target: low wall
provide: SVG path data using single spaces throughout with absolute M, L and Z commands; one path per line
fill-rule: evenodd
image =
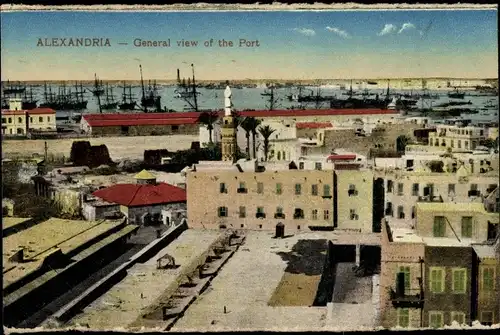
M 51 317 L 61 322 L 66 322 L 90 303 L 95 300 L 120 281 L 127 275 L 127 270 L 135 264 L 144 262 L 151 258 L 164 248 L 179 236 L 183 231 L 187 229 L 187 225 L 183 224 L 175 227 L 158 240 L 152 242 L 144 248 L 138 253 L 131 257 L 129 261 L 123 264 L 104 278 L 99 281 L 88 289 L 75 299 L 54 314 Z
M 333 243 L 331 241 L 327 241 L 326 250 L 327 250 L 325 258 L 324 267 L 323 271 L 318 287 L 316 295 L 313 306 L 325 306 L 332 301 L 333 292 L 335 283 L 335 275 L 336 263 Z

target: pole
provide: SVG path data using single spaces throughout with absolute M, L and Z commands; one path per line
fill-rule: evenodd
M 45 161 L 47 160 L 48 156 L 48 145 L 46 140 L 44 143 L 44 155 Z

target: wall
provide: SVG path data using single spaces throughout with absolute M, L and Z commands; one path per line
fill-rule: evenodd
M 411 138 L 414 138 L 413 131 L 422 127 L 414 124 L 378 124 L 378 127 L 382 127 L 386 131 L 378 131 L 375 129 L 370 136 L 362 137 L 356 135 L 354 129 L 341 129 L 325 130 L 325 146 L 324 153 L 330 153 L 331 149 L 341 148 L 345 148 L 368 157 L 370 149 L 375 147 L 375 144 L 381 144 L 383 149 L 396 149 L 396 140 L 400 135 L 405 135 Z
M 80 216 L 82 207 L 81 202 L 81 194 L 79 190 L 64 188 L 55 188 L 53 195 L 53 199 L 57 206 L 59 206 L 61 213 L 68 214 L 72 216 Z
M 389 228 L 383 220 L 382 224 L 381 245 L 381 262 L 380 285 L 380 305 L 381 325 L 388 328 L 397 326 L 398 318 L 397 310 L 392 304 L 389 293 L 390 289 L 396 290 L 396 277 L 401 266 L 410 266 L 410 289 L 417 289 L 419 284 L 418 279 L 421 275 L 420 266 L 420 259 L 424 259 L 425 253 L 425 248 L 423 243 L 413 243 L 391 242 L 389 238 Z M 416 308 L 410 308 L 410 327 L 420 327 L 420 310 Z
M 186 208 L 186 203 L 176 203 L 174 204 L 162 204 L 158 205 L 148 206 L 128 207 L 127 213 L 122 211 L 129 219 L 129 223 L 136 224 L 140 225 L 144 223 L 140 221 L 143 215 L 147 213 L 153 214 L 156 213 L 160 213 L 161 215 L 162 210 L 173 211 L 181 210 Z
M 23 112 L 18 114 L 12 115 L 2 114 L 2 134 L 16 136 L 26 136 L 26 116 Z
M 493 312 L 494 316 L 493 322 L 496 324 L 500 323 L 500 303 L 499 305 L 500 297 L 500 263 L 499 259 L 491 258 L 484 258 L 482 259 L 477 259 L 478 263 L 478 267 L 479 281 L 483 280 L 482 279 L 482 273 L 483 268 L 488 267 L 495 267 L 495 288 L 493 292 L 487 291 L 483 291 L 481 283 L 478 286 L 478 310 L 477 317 L 480 318 L 483 311 L 488 311 Z
M 31 129 L 45 131 L 55 131 L 57 127 L 56 126 L 56 117 L 55 113 L 53 114 L 38 114 L 30 115 L 29 118 L 29 128 Z
M 363 233 L 368 233 L 372 232 L 373 216 L 373 172 L 369 170 L 335 170 L 337 185 L 337 204 L 338 216 L 337 229 L 359 229 Z M 349 197 L 349 189 L 350 185 L 354 185 L 357 195 L 353 194 Z M 351 219 L 351 209 L 353 209 L 357 215 L 357 219 Z
M 498 213 L 488 213 L 483 210 L 479 211 L 471 209 L 467 209 L 467 207 L 460 204 L 449 204 L 446 206 L 454 206 L 450 207 L 443 206 L 434 210 L 432 209 L 426 209 L 425 203 L 416 205 L 416 214 L 417 218 L 416 229 L 419 236 L 426 237 L 433 237 L 434 216 L 443 216 L 447 218 L 445 233 L 445 237 L 456 238 L 455 235 L 449 225 L 451 225 L 456 234 L 463 240 L 469 240 L 469 239 L 462 237 L 461 226 L 461 218 L 469 216 L 473 218 L 472 238 L 470 240 L 471 242 L 480 243 L 487 240 L 487 233 L 488 221 L 498 222 Z
M 203 228 L 218 229 L 221 224 L 227 227 L 269 230 L 273 230 L 278 222 L 284 223 L 287 230 L 307 229 L 307 226 L 320 226 L 333 227 L 333 197 L 323 198 L 323 185 L 330 184 L 330 191 L 333 195 L 333 175 L 331 171 L 323 171 L 291 170 L 256 172 L 220 171 L 215 170 L 211 171 L 191 171 L 187 173 L 188 224 L 192 228 Z M 295 208 L 301 208 L 304 212 L 304 219 L 293 219 Z M 218 217 L 218 207 L 228 207 L 228 217 Z M 236 193 L 240 182 L 244 182 L 249 193 Z M 277 207 L 283 207 L 284 219 L 274 218 Z M 266 218 L 256 218 L 257 207 L 263 207 Z M 246 217 L 239 218 L 239 206 L 244 206 L 246 210 Z M 318 184 L 318 196 L 311 195 L 312 184 Z M 263 194 L 257 193 L 257 182 L 263 182 Z M 282 183 L 282 195 L 276 194 L 276 183 Z M 301 184 L 301 195 L 295 195 L 295 183 Z M 220 193 L 220 183 L 225 183 L 228 193 Z M 318 210 L 318 220 L 312 219 L 312 209 Z M 329 210 L 329 219 L 324 219 L 324 210 Z
M 172 125 L 158 126 L 151 125 L 143 126 L 128 126 L 128 132 L 122 130 L 122 126 L 91 127 L 91 135 L 96 136 L 124 136 L 122 135 L 136 136 L 169 135 L 179 134 L 186 135 L 194 135 L 198 134 L 199 129 L 197 124 L 189 124 L 185 125 L 171 126 Z
M 476 274 L 472 273 L 473 255 L 473 251 L 471 247 L 434 247 L 426 246 L 425 251 L 425 273 L 429 274 L 429 267 L 445 267 L 445 278 L 444 283 L 445 287 L 443 293 L 432 293 L 430 290 L 430 280 L 429 275 L 425 276 L 424 286 L 425 292 L 425 300 L 423 318 L 424 327 L 429 326 L 429 311 L 437 311 L 444 312 L 444 324 L 451 325 L 451 312 L 461 312 L 465 313 L 466 323 L 470 322 L 471 308 L 471 291 L 472 285 L 471 281 Z M 466 293 L 462 294 L 452 293 L 452 286 L 453 280 L 452 273 L 452 268 L 463 268 L 467 269 Z
M 119 205 L 97 206 L 92 203 L 93 202 L 89 202 L 87 203 L 83 203 L 82 208 L 82 214 L 85 219 L 89 221 L 94 221 L 98 220 L 105 219 L 105 215 L 108 213 L 117 211 L 121 210 Z

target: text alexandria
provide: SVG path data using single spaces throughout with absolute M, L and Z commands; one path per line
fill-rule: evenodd
M 47 47 L 109 47 L 111 46 L 109 38 L 39 38 L 36 46 Z

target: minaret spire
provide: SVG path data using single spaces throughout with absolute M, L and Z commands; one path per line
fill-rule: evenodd
M 234 118 L 232 112 L 232 94 L 229 85 L 227 85 L 224 94 L 224 112 L 223 123 L 221 131 L 222 139 L 222 160 L 225 161 L 236 162 L 236 150 L 237 146 L 236 135 L 236 130 L 234 126 Z

